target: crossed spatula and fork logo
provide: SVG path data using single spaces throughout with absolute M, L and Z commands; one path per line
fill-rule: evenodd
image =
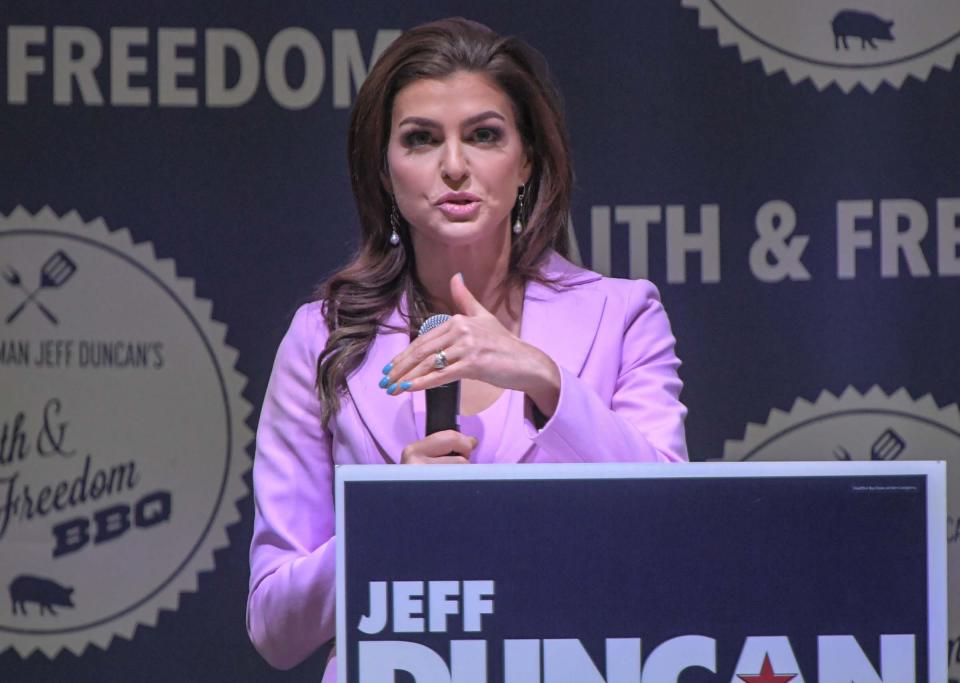
M 6 324 L 10 324 L 21 314 L 28 304 L 33 303 L 54 326 L 59 324 L 57 317 L 37 298 L 42 290 L 59 288 L 74 275 L 77 269 L 76 263 L 63 250 L 57 250 L 42 265 L 40 275 L 39 285 L 31 290 L 27 289 L 19 272 L 9 264 L 3 268 L 2 277 L 10 286 L 19 289 L 25 294 L 25 298 L 13 309 L 9 312 L 5 319 Z

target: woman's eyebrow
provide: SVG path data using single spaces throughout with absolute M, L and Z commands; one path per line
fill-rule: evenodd
M 413 116 L 405 118 L 399 122 L 398 127 L 410 124 L 426 128 L 442 128 L 438 122 L 428 118 Z M 503 115 L 493 110 L 489 110 L 469 117 L 462 122 L 461 126 L 469 126 L 481 121 L 491 118 L 495 118 L 504 121 L 506 120 Z

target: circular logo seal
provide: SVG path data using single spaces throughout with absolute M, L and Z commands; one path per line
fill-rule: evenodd
M 90 643 L 105 648 L 114 636 L 130 638 L 138 624 L 155 625 L 159 609 L 176 609 L 181 591 L 196 591 L 198 572 L 214 568 L 214 550 L 228 544 L 226 527 L 239 519 L 236 501 L 248 492 L 242 477 L 250 462 L 244 450 L 252 437 L 244 422 L 250 408 L 240 395 L 245 381 L 234 368 L 237 353 L 224 344 L 225 327 L 211 319 L 211 304 L 195 297 L 192 281 L 177 277 L 172 260 L 157 260 L 149 243 L 134 244 L 127 230 L 110 231 L 101 219 L 85 224 L 75 212 L 59 217 L 46 208 L 34 216 L 19 208 L 0 219 L 0 558 L 0 635 L 0 651 L 11 645 L 23 657 L 37 650 L 52 657 L 65 648 L 79 655 Z
M 820 91 L 835 82 L 845 93 L 860 85 L 872 93 L 885 81 L 897 89 L 908 75 L 924 80 L 935 65 L 949 70 L 960 50 L 960 4 L 953 2 L 926 2 L 921 4 L 871 1 L 850 3 L 842 0 L 809 0 L 800 4 L 787 0 L 681 0 L 684 6 L 698 9 L 700 27 L 717 30 L 720 46 L 737 46 L 743 62 L 759 59 L 768 75 L 784 70 L 793 84 L 809 77 Z
M 724 460 L 872 460 L 876 461 L 902 459 L 947 460 L 947 480 L 948 586 L 960 586 L 960 412 L 956 404 L 940 408 L 930 395 L 914 400 L 904 388 L 888 396 L 876 386 L 862 395 L 849 386 L 839 397 L 825 391 L 812 403 L 798 398 L 789 412 L 772 409 L 765 425 L 748 424 L 743 441 L 730 440 L 725 443 Z M 960 680 L 960 591 L 953 590 L 949 596 L 950 670 L 951 680 Z

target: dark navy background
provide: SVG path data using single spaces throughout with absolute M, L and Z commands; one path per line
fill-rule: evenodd
M 747 422 L 763 422 L 772 407 L 788 408 L 796 397 L 879 385 L 886 393 L 904 387 L 914 396 L 930 393 L 941 403 L 956 401 L 960 375 L 957 347 L 960 280 L 936 275 L 934 236 L 935 198 L 960 196 L 960 66 L 869 93 L 859 87 L 845 95 L 835 85 L 819 92 L 808 80 L 793 86 L 784 74 L 766 75 L 758 62 L 743 64 L 735 47 L 719 48 L 715 31 L 698 28 L 697 13 L 675 2 L 603 4 L 422 2 L 350 4 L 280 0 L 271 3 L 107 2 L 68 3 L 0 1 L 0 60 L 6 65 L 6 28 L 11 25 L 47 25 L 46 76 L 30 78 L 28 105 L 6 104 L 6 67 L 0 74 L 0 213 L 21 205 L 32 213 L 47 205 L 59 214 L 75 210 L 87 221 L 101 216 L 112 228 L 128 227 L 136 241 L 151 241 L 159 258 L 175 258 L 179 275 L 195 279 L 198 296 L 212 300 L 214 317 L 229 326 L 227 342 L 238 349 L 254 426 L 275 350 L 293 311 L 320 279 L 345 260 L 355 242 L 356 220 L 347 178 L 345 145 L 348 111 L 332 107 L 332 29 L 355 28 L 366 57 L 378 29 L 409 27 L 440 16 L 463 14 L 525 38 L 547 55 L 565 97 L 577 176 L 573 218 L 585 264 L 590 265 L 590 208 L 601 204 L 684 204 L 688 230 L 696 230 L 700 204 L 720 205 L 721 282 L 702 285 L 696 258 L 689 260 L 686 284 L 666 283 L 663 227 L 650 230 L 651 278 L 659 285 L 678 340 L 691 458 L 698 460 L 721 457 L 725 439 L 740 439 Z M 214 27 L 238 28 L 256 40 L 261 56 L 278 30 L 300 25 L 317 35 L 326 53 L 326 81 L 319 100 L 304 111 L 287 111 L 272 101 L 263 83 L 250 104 L 228 109 L 94 106 L 54 106 L 51 91 L 52 26 L 88 26 L 100 35 L 105 50 L 97 81 L 109 99 L 108 48 L 110 26 L 196 27 L 197 76 L 182 84 L 203 84 L 203 29 Z M 52 662 L 37 653 L 25 661 L 11 651 L 0 653 L 3 680 L 264 680 L 315 680 L 324 660 L 322 652 L 289 674 L 274 673 L 249 646 L 243 625 L 253 504 L 249 497 L 240 502 L 241 522 L 230 530 L 231 547 L 217 552 L 215 571 L 201 575 L 198 592 L 185 594 L 176 613 L 161 612 L 156 628 L 139 628 L 132 640 L 116 640 L 105 653 L 93 647 L 81 657 L 63 653 Z M 878 250 L 858 256 L 858 278 L 843 282 L 836 278 L 835 216 L 838 199 L 912 198 L 924 204 L 932 223 L 923 249 L 935 274 L 926 278 L 881 279 Z M 813 280 L 767 284 L 754 279 L 747 262 L 757 208 L 773 198 L 789 202 L 798 212 L 798 233 L 812 237 L 803 260 Z M 613 226 L 613 274 L 628 275 L 626 228 Z M 146 55 L 151 76 L 133 84 L 155 86 L 156 33 L 152 30 Z M 709 521 L 716 511 L 697 505 L 695 511 Z M 879 243 L 877 220 L 864 222 Z
M 640 637 L 645 658 L 665 639 L 693 634 L 717 639 L 717 674 L 695 667 L 681 677 L 682 683 L 730 681 L 746 636 L 788 635 L 805 679 L 815 681 L 817 635 L 853 634 L 879 671 L 879 634 L 917 633 L 917 681 L 927 681 L 925 486 L 922 476 L 705 479 L 609 479 L 605 480 L 349 482 L 345 483 L 345 538 L 350 681 L 357 678 L 356 640 L 402 640 L 423 643 L 447 659 L 450 639 L 487 639 L 490 681 L 502 680 L 502 640 L 509 638 L 579 638 L 604 672 L 604 638 Z M 362 615 L 369 613 L 369 581 L 495 580 L 494 614 L 482 617 L 483 632 L 463 633 L 459 616 L 451 617 L 447 634 L 383 632 L 369 637 L 355 628 Z M 857 486 L 899 486 L 913 490 L 857 491 Z

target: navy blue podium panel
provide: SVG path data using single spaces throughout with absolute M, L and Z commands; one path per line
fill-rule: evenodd
M 947 680 L 946 486 L 943 462 L 850 462 L 846 463 L 694 463 L 687 465 L 504 465 L 448 467 L 347 466 L 337 468 L 337 644 L 341 683 L 864 683 L 940 683 Z

